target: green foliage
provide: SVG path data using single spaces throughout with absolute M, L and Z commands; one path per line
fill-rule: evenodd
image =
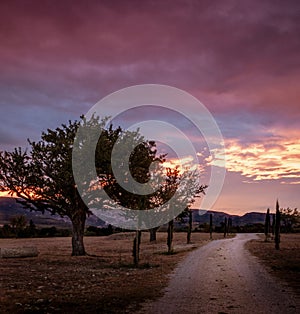
M 72 173 L 72 147 L 77 128 L 80 123 L 69 121 L 69 125 L 64 125 L 54 130 L 48 130 L 42 133 L 41 140 L 37 142 L 28 141 L 31 148 L 30 152 L 21 150 L 21 148 L 16 149 L 12 152 L 5 152 L 1 153 L 0 164 L 1 173 L 0 171 L 1 190 L 6 191 L 16 195 L 22 199 L 22 204 L 27 208 L 44 212 L 46 210 L 52 213 L 57 213 L 62 216 L 72 217 L 80 207 L 87 212 L 87 209 L 81 201 L 76 189 Z
M 281 208 L 280 210 L 283 229 L 286 233 L 291 232 L 295 229 L 293 228 L 299 224 L 300 224 L 300 214 L 297 208 L 292 209 L 288 207 L 289 208 Z
M 180 182 L 186 182 L 178 194 L 178 203 L 192 204 L 195 194 L 204 192 L 204 187 L 194 183 L 196 180 L 190 180 L 195 173 L 185 171 L 180 174 L 178 168 L 167 169 L 167 174 L 161 164 L 165 161 L 165 155 L 157 156 L 155 141 L 145 141 L 138 131 L 134 132 L 129 131 L 123 132 L 121 128 L 105 127 L 107 119 L 100 120 L 93 116 L 88 120 L 82 116 L 82 123 L 76 121 L 63 124 L 54 130 L 49 129 L 41 134 L 41 139 L 37 142 L 28 140 L 30 150 L 24 150 L 17 148 L 11 152 L 0 152 L 0 191 L 7 191 L 19 197 L 19 201 L 25 208 L 43 212 L 48 211 L 54 214 L 69 217 L 72 223 L 72 255 L 85 255 L 83 239 L 86 217 L 91 213 L 82 198 L 88 195 L 86 200 L 90 207 L 95 202 L 110 209 L 110 202 L 114 202 L 131 209 L 140 210 L 152 209 L 167 202 L 178 190 Z M 126 183 L 131 176 L 136 182 L 145 183 L 152 179 L 151 184 L 159 184 L 160 188 L 149 194 L 142 195 L 126 189 Z M 76 167 L 81 170 L 80 177 L 82 187 L 80 195 L 73 175 L 74 163 Z M 111 200 L 102 201 L 94 197 L 99 189 L 104 190 Z M 123 183 L 125 187 L 120 185 L 118 179 L 114 176 L 113 165 L 124 175 Z M 115 146 L 119 140 L 124 144 L 120 146 L 121 151 L 113 159 L 116 165 L 112 164 L 112 156 Z M 89 179 L 91 175 L 86 169 L 93 169 L 96 168 L 97 179 L 93 181 Z M 172 201 L 170 219 L 177 205 L 176 201 Z M 72 154 L 75 149 L 78 157 L 74 159 Z M 132 148 L 131 153 L 127 156 L 128 147 Z M 95 149 L 91 149 L 93 142 L 97 144 Z M 129 160 L 129 168 L 124 167 Z M 133 211 L 129 211 L 128 220 Z M 81 132 L 79 136 L 78 133 L 79 125 Z M 185 191 L 192 191 L 186 195 Z
M 16 149 L 12 152 L 2 152 L 0 156 L 0 174 L 1 190 L 6 191 L 16 195 L 20 198 L 19 202 L 26 208 L 43 212 L 46 211 L 62 216 L 66 216 L 70 218 L 73 224 L 73 238 L 75 234 L 79 241 L 73 243 L 73 255 L 85 255 L 82 237 L 86 216 L 89 212 L 78 193 L 73 177 L 72 168 L 72 151 L 74 138 L 79 125 L 78 121 L 72 122 L 70 120 L 68 124 L 64 124 L 54 130 L 49 129 L 41 134 L 41 140 L 36 142 L 28 140 L 30 147 L 30 151 L 24 151 L 20 148 Z M 93 118 L 91 123 L 99 123 L 98 119 Z

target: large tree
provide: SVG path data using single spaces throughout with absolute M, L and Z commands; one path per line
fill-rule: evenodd
M 23 204 L 23 206 L 29 209 L 43 212 L 48 211 L 54 214 L 69 217 L 72 223 L 72 255 L 77 256 L 86 255 L 83 239 L 86 217 L 91 213 L 79 194 L 73 177 L 72 164 L 72 151 L 75 137 L 80 123 L 69 121 L 69 124 L 64 124 L 54 130 L 49 129 L 41 134 L 41 139 L 37 142 L 28 140 L 30 148 L 30 150 L 24 150 L 17 148 L 11 152 L 0 152 L 0 191 L 7 191 L 13 195 L 18 197 L 17 201 Z M 98 171 L 104 173 L 108 177 L 108 172 L 109 167 L 104 156 L 109 156 L 114 143 L 121 130 L 120 128 L 114 129 L 111 127 L 108 129 L 104 129 L 105 119 L 100 121 L 98 117 L 93 117 L 88 121 L 82 117 L 84 126 L 88 129 L 103 129 L 97 147 L 97 155 L 103 157 L 104 161 L 98 164 Z
M 179 181 L 176 168 L 164 175 L 162 164 L 165 160 L 165 155 L 157 156 L 155 141 L 146 141 L 138 131 L 122 131 L 121 128 L 105 127 L 107 119 L 100 120 L 93 116 L 88 120 L 83 117 L 81 124 L 77 121 L 64 124 L 54 130 L 43 132 L 39 141 L 29 141 L 30 150 L 24 150 L 18 148 L 11 152 L 0 152 L 0 190 L 9 192 L 17 196 L 19 201 L 28 209 L 51 213 L 69 217 L 72 223 L 72 256 L 85 255 L 85 251 L 83 239 L 86 218 L 90 213 L 89 207 L 96 203 L 98 206 L 110 208 L 110 203 L 116 203 L 133 210 L 140 210 L 153 209 L 169 200 L 176 191 Z M 126 188 L 130 174 L 134 181 L 143 184 L 148 182 L 153 174 L 158 178 L 150 182 L 161 182 L 160 188 L 155 192 L 148 194 L 141 194 Z M 137 231 L 137 238 L 135 242 L 136 261 L 138 261 L 138 253 L 141 233 Z M 119 140 L 123 141 L 119 153 L 112 158 L 115 145 Z M 97 190 L 104 190 L 109 197 L 104 201 L 98 198 Z M 74 164 L 76 168 L 80 170 L 80 182 L 76 181 L 73 174 Z M 115 177 L 112 161 L 114 159 L 114 170 L 124 174 L 122 181 Z M 92 180 L 89 172 L 91 168 L 96 169 L 97 178 Z M 130 214 L 134 211 L 130 211 L 124 219 L 131 219 Z M 74 160 L 74 149 L 77 153 Z M 128 161 L 128 169 L 124 167 Z M 81 133 L 77 135 L 80 127 Z M 93 151 L 94 143 L 97 144 Z M 183 198 L 187 197 L 183 192 Z M 80 183 L 80 194 L 78 191 Z
M 72 235 L 72 255 L 84 255 L 85 251 L 83 241 L 84 228 L 86 215 L 90 212 L 81 199 L 78 193 L 73 179 L 72 168 L 72 148 L 74 139 L 79 123 L 69 121 L 68 125 L 64 124 L 54 130 L 49 129 L 41 134 L 41 140 L 37 142 L 28 140 L 30 147 L 30 151 L 19 148 L 11 152 L 1 152 L 0 159 L 0 172 L 1 190 L 6 191 L 19 198 L 17 201 L 22 203 L 26 208 L 43 212 L 48 211 L 53 214 L 57 214 L 69 217 L 72 223 L 73 232 Z
M 29 209 L 43 212 L 48 211 L 54 214 L 69 217 L 72 223 L 72 255 L 78 256 L 86 254 L 83 239 L 86 217 L 91 213 L 86 203 L 93 204 L 93 199 L 84 202 L 78 191 L 78 187 L 73 175 L 74 159 L 72 164 L 72 153 L 75 145 L 77 154 L 76 166 L 82 167 L 82 174 L 81 181 L 86 184 L 87 190 L 104 189 L 109 196 L 112 202 L 117 202 L 132 209 L 142 209 L 151 208 L 149 197 L 141 196 L 129 192 L 120 185 L 113 173 L 111 161 L 113 148 L 118 139 L 131 140 L 124 147 L 130 146 L 135 147 L 129 161 L 129 166 L 132 177 L 141 184 L 148 181 L 150 176 L 149 167 L 155 161 L 164 162 L 163 156 L 156 157 L 155 143 L 144 141 L 138 131 L 132 132 L 123 132 L 120 127 L 114 129 L 112 125 L 105 129 L 106 119 L 101 120 L 93 116 L 88 120 L 83 117 L 81 123 L 77 121 L 64 124 L 54 130 L 49 129 L 41 134 L 41 139 L 36 142 L 28 140 L 31 150 L 24 150 L 17 148 L 11 152 L 0 152 L 0 191 L 7 191 L 13 195 L 18 197 L 17 201 L 23 204 L 23 206 Z M 94 160 L 98 181 L 89 181 L 86 164 Z M 94 153 L 95 158 L 90 158 L 89 151 L 95 138 L 97 144 Z M 122 154 L 117 162 L 120 169 L 124 163 Z M 83 135 L 78 139 L 78 132 L 79 125 Z

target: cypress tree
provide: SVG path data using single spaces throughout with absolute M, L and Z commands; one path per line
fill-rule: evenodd
M 212 222 L 213 216 L 212 218 L 212 213 L 210 213 L 210 228 L 209 226 L 210 234 L 210 238 L 212 241 Z
M 265 220 L 265 241 L 266 243 L 269 239 L 270 225 L 270 211 L 268 207 Z
M 279 250 L 280 238 L 280 213 L 278 200 L 277 199 L 276 206 L 276 212 L 275 229 L 275 249 Z

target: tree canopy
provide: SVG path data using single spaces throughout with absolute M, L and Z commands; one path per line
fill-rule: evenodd
M 46 211 L 63 216 L 69 217 L 72 223 L 72 255 L 85 255 L 83 237 L 86 217 L 91 214 L 88 206 L 94 202 L 99 202 L 109 210 L 111 201 L 134 210 L 141 210 L 154 208 L 170 199 L 177 192 L 177 198 L 169 207 L 176 208 L 178 202 L 191 203 L 194 196 L 199 190 L 204 189 L 194 180 L 190 180 L 192 172 L 184 172 L 178 176 L 178 169 L 165 169 L 161 166 L 165 160 L 166 155 L 158 155 L 155 142 L 145 140 L 138 131 L 124 131 L 119 127 L 115 128 L 111 125 L 105 128 L 108 119 L 101 119 L 93 116 L 88 120 L 82 116 L 82 121 L 70 121 L 53 130 L 49 129 L 43 132 L 39 141 L 28 141 L 30 149 L 17 148 L 11 152 L 0 152 L 0 191 L 6 191 L 18 197 L 23 206 L 31 210 Z M 132 191 L 127 188 L 131 178 L 139 184 L 150 182 L 159 187 L 152 193 L 135 193 L 135 184 Z M 76 166 L 82 169 L 80 173 L 80 184 L 85 187 L 85 191 L 89 198 L 85 199 L 74 177 L 74 149 L 77 150 Z M 94 192 L 101 189 L 110 197 L 108 202 L 94 198 Z M 116 144 L 121 140 L 126 144 L 120 147 L 119 153 L 112 158 Z M 85 169 L 96 169 L 96 180 L 90 180 L 90 173 Z M 89 150 L 89 143 L 94 141 L 97 145 L 93 151 Z M 82 137 L 78 136 L 79 126 L 83 130 Z M 119 171 L 123 176 L 120 181 L 116 176 Z M 188 194 L 182 192 L 187 189 L 191 190 Z M 184 182 L 185 178 L 185 185 L 180 188 L 180 183 Z M 85 166 L 94 162 L 91 168 Z M 132 148 L 128 155 L 128 147 Z

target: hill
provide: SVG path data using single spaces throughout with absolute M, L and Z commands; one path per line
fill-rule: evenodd
M 215 225 L 219 225 L 223 222 L 224 222 L 225 217 L 229 218 L 230 217 L 234 226 L 243 226 L 249 224 L 253 224 L 260 223 L 264 224 L 265 220 L 265 213 L 252 212 L 244 214 L 243 216 L 234 215 L 230 215 L 224 212 L 211 211 L 195 210 L 193 212 L 193 221 L 201 224 L 205 223 L 209 223 L 211 213 L 213 216 L 213 224 Z
M 71 221 L 66 217 L 61 217 L 58 215 L 53 215 L 47 212 L 43 214 L 41 212 L 33 211 L 29 211 L 28 209 L 24 209 L 21 204 L 17 203 L 15 198 L 7 197 L 0 197 L 0 225 L 6 224 L 10 222 L 11 217 L 19 215 L 24 215 L 28 221 L 32 220 L 36 226 L 54 226 L 64 228 L 71 228 Z M 89 226 L 104 226 L 105 222 L 92 214 L 87 220 L 86 225 Z
M 28 221 L 32 219 L 34 223 L 38 226 L 53 226 L 67 228 L 71 227 L 71 221 L 66 217 L 61 217 L 58 215 L 52 215 L 46 211 L 44 215 L 41 212 L 31 211 L 23 208 L 21 204 L 17 203 L 15 198 L 7 197 L 0 197 L 0 225 L 2 225 L 10 222 L 11 217 L 18 215 L 25 215 Z M 223 222 L 225 217 L 231 217 L 234 226 L 243 226 L 249 224 L 264 223 L 265 219 L 265 214 L 256 212 L 247 213 L 242 216 L 234 215 L 230 215 L 224 212 L 211 211 L 193 210 L 193 221 L 201 224 L 205 223 L 209 223 L 210 214 L 213 214 L 213 221 L 214 225 L 219 225 Z M 94 215 L 90 215 L 87 219 L 86 226 L 104 226 L 106 223 Z

